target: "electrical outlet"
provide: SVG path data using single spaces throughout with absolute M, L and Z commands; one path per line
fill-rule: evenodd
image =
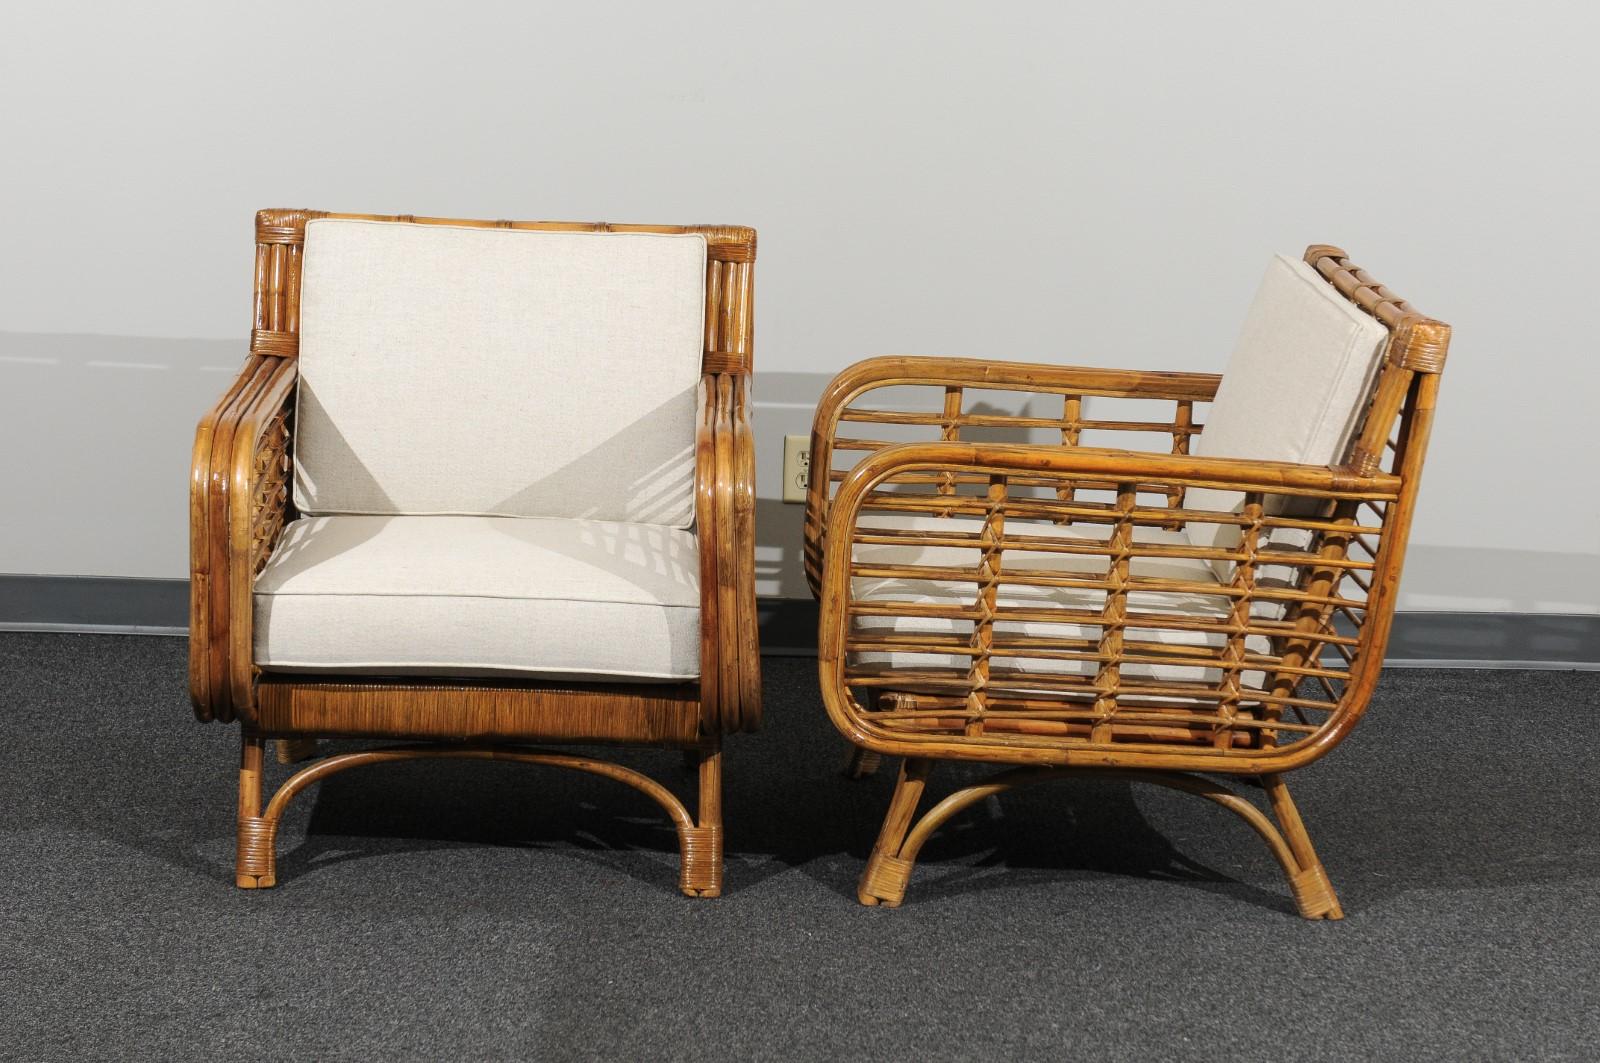
M 805 435 L 785 435 L 784 440 L 783 483 L 783 502 L 796 503 L 804 502 L 809 485 L 810 467 L 809 437 Z

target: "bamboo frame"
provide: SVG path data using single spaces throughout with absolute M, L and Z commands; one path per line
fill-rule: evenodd
M 754 591 L 754 463 L 749 380 L 752 369 L 754 230 L 742 227 L 619 225 L 600 223 L 483 221 L 266 209 L 256 215 L 254 311 L 250 348 L 239 374 L 198 426 L 191 464 L 190 694 L 198 719 L 242 723 L 237 884 L 247 888 L 276 884 L 274 852 L 277 818 L 294 794 L 332 771 L 418 756 L 460 756 L 514 760 L 604 774 L 639 789 L 662 805 L 677 827 L 684 870 L 680 886 L 688 896 L 717 896 L 722 879 L 721 737 L 760 725 L 760 678 Z M 285 525 L 296 517 L 290 492 L 302 250 L 307 220 L 320 217 L 555 231 L 698 233 L 707 239 L 706 327 L 696 435 L 695 509 L 701 568 L 701 679 L 673 685 L 591 684 L 420 677 L 414 680 L 260 672 L 253 659 L 253 588 Z M 699 771 L 697 818 L 664 788 L 620 766 L 528 748 L 529 742 L 609 742 L 680 747 Z M 281 762 L 312 762 L 293 775 L 264 808 L 261 799 L 264 745 L 276 739 Z M 411 745 L 317 760 L 317 739 L 330 737 L 396 738 Z
M 1197 793 L 1244 816 L 1277 853 L 1305 916 L 1336 918 L 1342 913 L 1281 776 L 1324 756 L 1360 720 L 1379 675 L 1449 336 L 1449 326 L 1421 315 L 1330 246 L 1313 245 L 1305 257 L 1340 293 L 1389 329 L 1389 351 L 1347 459 L 1325 467 L 1190 456 L 1189 449 L 1221 378 L 1209 374 L 1154 373 L 898 356 L 860 362 L 835 378 L 816 413 L 805 531 L 807 575 L 821 600 L 819 667 L 829 717 L 859 751 L 848 772 L 863 775 L 879 755 L 907 758 L 862 884 L 863 903 L 898 904 L 922 841 L 950 815 L 995 789 L 1066 774 L 1112 772 Z M 912 825 L 930 764 L 944 758 L 1014 766 L 989 782 L 957 792 Z M 1194 773 L 1260 778 L 1277 825 L 1239 796 L 1226 797 Z M 1162 535 L 1196 522 L 1232 526 L 1238 539 L 1203 548 Z M 969 399 L 996 390 L 1030 393 L 1030 406 L 1019 413 L 969 412 Z M 1058 432 L 1059 443 L 980 443 L 965 438 L 970 429 Z M 938 562 L 862 559 L 860 546 L 939 549 Z M 920 387 L 927 406 L 910 409 L 868 405 L 874 391 Z M 1227 562 L 1228 583 L 1177 576 L 1160 564 Z M 1232 491 L 1244 501 L 1228 513 L 1198 508 L 1190 488 Z M 1134 434 L 1165 436 L 1164 452 L 1102 448 Z M 876 437 L 863 424 L 922 430 L 932 437 L 916 443 Z

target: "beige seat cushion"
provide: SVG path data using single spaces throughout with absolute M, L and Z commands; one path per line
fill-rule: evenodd
M 704 344 L 706 242 L 700 234 L 568 233 L 316 218 L 307 224 L 302 283 L 294 498 L 306 514 L 467 514 L 583 518 L 687 527 L 692 521 L 696 397 Z
M 1177 590 L 1131 590 L 1127 611 L 1173 619 L 1219 620 L 1228 617 L 1229 598 L 1209 591 L 1222 589 L 1208 562 L 1197 559 L 1134 556 L 1129 562 L 1132 579 L 1182 580 L 1188 586 Z M 974 607 L 978 588 L 974 581 L 866 576 L 853 579 L 854 600 Z M 980 554 L 977 548 L 855 544 L 853 556 L 858 564 L 958 567 L 977 572 Z M 1091 611 L 1097 614 L 1104 608 L 1107 593 L 1101 589 L 1048 587 L 1001 583 L 997 593 L 997 606 Z M 1090 581 L 1107 573 L 1107 557 L 1009 549 L 1002 554 L 1002 572 L 1024 569 L 1055 573 L 1081 573 Z M 909 635 L 949 635 L 964 642 L 973 629 L 972 621 L 939 617 L 861 616 L 855 620 L 855 631 Z M 983 524 L 975 518 L 868 513 L 859 518 L 860 529 L 887 528 L 933 532 L 978 533 Z M 967 654 L 869 651 L 852 654 L 853 664 L 890 665 L 898 669 L 967 668 L 972 658 Z M 1098 641 L 1102 632 L 1096 624 L 1046 621 L 996 621 L 995 637 L 1020 636 Z M 1122 668 L 1123 677 L 1216 684 L 1221 671 L 1185 665 L 1174 655 L 1172 663 L 1130 664 Z M 993 667 L 1040 674 L 1094 676 L 1098 663 L 1090 661 L 994 655 Z M 1170 628 L 1140 627 L 1135 620 L 1124 630 L 1125 639 L 1174 646 L 1221 647 L 1221 634 Z M 1022 535 L 1104 542 L 1111 526 L 1077 523 L 1069 526 L 1008 522 L 1006 536 Z M 1191 546 L 1184 533 L 1153 528 L 1136 528 L 1135 543 L 1157 546 Z M 1266 637 L 1248 637 L 1246 651 L 1263 654 L 1271 647 Z M 1247 686 L 1260 684 L 1261 672 L 1245 672 L 1241 679 Z
M 580 520 L 455 516 L 337 516 L 304 518 L 291 522 L 255 586 L 255 660 L 266 670 L 457 676 L 503 675 L 602 680 L 690 680 L 698 677 L 700 664 L 700 608 L 697 542 L 692 532 L 655 526 Z
M 1194 449 L 1198 455 L 1326 465 L 1343 459 L 1366 407 L 1387 343 L 1388 329 L 1346 299 L 1314 269 L 1301 260 L 1279 255 L 1271 262 L 1252 305 Z M 1238 527 L 1191 522 L 1187 535 L 1198 546 L 1233 548 L 1240 540 Z M 1243 496 L 1238 493 L 1198 489 L 1187 492 L 1185 504 L 1192 508 L 1226 512 L 1240 508 Z M 1275 547 L 1303 546 L 1307 537 L 1279 531 L 1269 537 Z M 1231 562 L 1212 561 L 1220 579 L 1230 579 Z M 1269 510 L 1282 511 L 1282 500 L 1269 503 Z

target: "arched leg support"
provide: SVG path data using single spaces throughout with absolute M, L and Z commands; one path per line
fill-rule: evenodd
M 1032 782 L 1076 778 L 1148 783 L 1191 793 L 1216 803 L 1244 819 L 1266 843 L 1288 878 L 1299 913 L 1306 918 L 1340 918 L 1344 915 L 1281 776 L 1262 776 L 1278 825 L 1262 810 L 1209 778 L 1185 773 L 1076 768 L 1020 768 L 1001 772 L 987 781 L 952 793 L 933 807 L 907 831 L 922 790 L 920 778 L 912 784 L 904 768 L 879 839 L 862 880 L 860 898 L 863 904 L 899 904 L 921 848 L 936 830 L 955 815 L 986 798 Z
M 328 756 L 302 768 L 282 784 L 263 810 L 261 806 L 264 739 L 245 734 L 241 754 L 238 826 L 237 885 L 243 888 L 265 888 L 275 885 L 275 835 L 283 813 L 296 794 L 318 781 L 350 768 L 423 758 L 500 760 L 560 767 L 606 777 L 632 787 L 654 800 L 669 815 L 677 835 L 684 866 L 679 887 L 690 896 L 711 897 L 720 894 L 722 874 L 721 772 L 720 743 L 714 741 L 698 751 L 700 821 L 696 823 L 679 797 L 648 776 L 620 765 L 584 757 L 517 747 L 400 746 Z

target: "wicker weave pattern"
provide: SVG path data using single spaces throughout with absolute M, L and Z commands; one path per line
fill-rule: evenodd
M 843 542 L 831 556 L 851 569 L 838 606 L 852 621 L 844 630 L 842 684 L 852 691 L 881 690 L 892 694 L 870 713 L 852 701 L 862 731 L 910 745 L 955 735 L 975 754 L 993 748 L 1129 750 L 1141 744 L 1195 751 L 1280 749 L 1311 738 L 1335 721 L 1365 623 L 1372 560 L 1324 550 L 1260 546 L 1263 530 L 1292 527 L 1341 544 L 1363 535 L 1381 547 L 1382 519 L 1357 525 L 1349 515 L 1358 500 L 1380 506 L 1397 496 L 1388 479 L 1363 492 L 1304 486 L 1282 492 L 1264 490 L 1258 476 L 1229 483 L 1246 491 L 1246 504 L 1238 514 L 1170 508 L 1165 500 L 1189 486 L 1216 482 L 1160 473 L 1154 463 L 1129 468 L 1146 476 L 1092 489 L 1098 467 L 1063 451 L 1062 477 L 1081 497 L 1064 501 L 1024 467 L 1018 449 L 950 447 L 932 461 L 905 448 L 883 452 L 880 469 L 864 465 L 836 504 L 835 527 L 849 527 L 852 544 L 917 544 L 961 549 L 975 559 L 971 567 L 871 563 L 845 557 Z M 1242 528 L 1242 545 L 1226 550 L 1138 542 L 1136 528 L 1168 528 L 1174 520 L 1233 523 Z M 1132 575 L 1129 562 L 1134 557 L 1227 560 L 1236 574 L 1229 585 Z M 980 519 L 981 532 L 957 527 L 938 535 L 873 524 L 875 514 L 909 512 Z M 1004 602 L 1003 588 L 1067 588 L 1088 593 L 1102 604 L 1086 610 Z M 964 667 L 916 668 L 855 663 L 856 654 L 950 654 L 966 660 Z M 1269 517 L 1266 501 L 1280 495 L 1322 504 L 1326 517 Z M 887 619 L 956 621 L 955 635 L 906 634 L 885 630 Z M 1072 623 L 1093 633 L 1075 638 L 1018 634 L 1016 623 Z M 1127 664 L 1176 668 L 1193 678 L 1160 680 L 1125 674 Z M 970 585 L 963 605 L 918 602 L 954 584 Z M 1211 605 L 1201 617 L 1163 607 L 1176 594 Z M 1068 554 L 1089 572 L 1064 572 L 1039 565 L 1052 554 Z M 854 587 L 892 579 L 895 593 L 858 599 Z M 952 493 L 927 489 L 940 470 L 961 471 Z M 1056 525 L 1107 525 L 1111 534 L 1062 535 Z M 1081 676 L 1037 669 L 1043 662 L 1080 662 Z M 1330 620 L 1337 610 L 1352 630 L 1336 631 Z M 1181 646 L 1159 635 L 1194 634 Z

